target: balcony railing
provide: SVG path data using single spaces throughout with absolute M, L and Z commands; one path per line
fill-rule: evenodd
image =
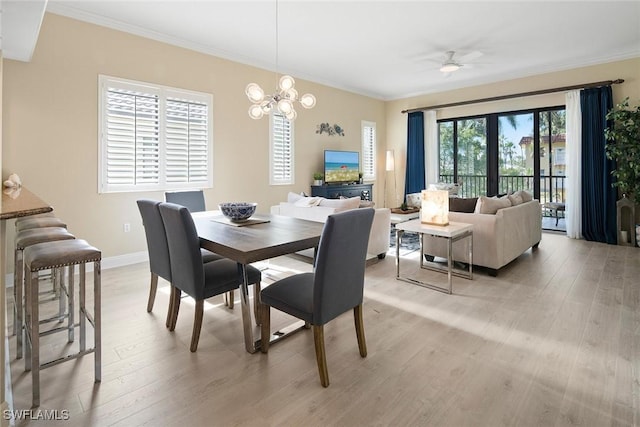
M 540 178 L 540 204 L 551 202 L 558 203 L 565 203 L 566 195 L 565 176 L 549 175 L 542 175 Z M 461 197 L 476 197 L 487 194 L 487 175 L 458 175 L 458 179 L 462 181 L 462 185 L 459 190 L 458 195 Z M 534 183 L 535 177 L 531 175 L 525 175 L 521 176 L 500 176 L 498 183 L 499 193 L 503 194 L 514 191 L 523 190 L 527 190 L 533 193 Z M 440 181 L 446 183 L 454 183 L 453 175 L 440 175 Z

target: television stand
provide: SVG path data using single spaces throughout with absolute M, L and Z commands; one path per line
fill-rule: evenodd
M 337 199 L 341 197 L 349 198 L 354 197 L 360 197 L 361 200 L 372 201 L 372 188 L 373 184 L 327 184 L 319 186 L 311 185 L 311 196 L 318 197 L 322 197 L 330 199 Z

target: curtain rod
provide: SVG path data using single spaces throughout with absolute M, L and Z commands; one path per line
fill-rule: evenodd
M 521 97 L 532 96 L 558 92 L 579 89 L 584 89 L 596 87 L 607 86 L 624 83 L 624 79 L 615 79 L 617 80 L 612 80 L 583 84 L 570 86 L 526 92 L 508 95 L 504 95 L 493 97 L 451 103 L 403 110 L 400 112 L 407 113 L 452 107 L 467 105 L 486 102 L 496 101 Z

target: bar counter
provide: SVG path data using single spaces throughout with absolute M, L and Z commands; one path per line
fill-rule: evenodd
M 0 386 L 0 408 L 3 412 L 14 408 L 9 408 L 7 396 L 11 394 L 11 383 L 10 378 L 5 378 L 11 374 L 5 368 L 7 359 L 9 359 L 8 350 L 6 326 L 5 322 L 7 309 L 5 296 L 6 292 L 6 253 L 8 244 L 6 237 L 6 220 L 49 212 L 54 209 L 36 195 L 24 187 L 15 189 L 3 189 L 2 197 L 2 201 L 0 205 L 0 332 L 0 380 L 2 383 Z M 8 421 L 4 420 L 1 425 L 8 425 Z

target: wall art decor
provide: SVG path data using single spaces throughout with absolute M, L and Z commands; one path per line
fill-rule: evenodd
M 316 133 L 319 134 L 327 133 L 328 135 L 332 136 L 334 135 L 343 136 L 345 135 L 344 130 L 342 127 L 337 124 L 331 125 L 328 123 L 321 123 L 317 125 L 317 128 Z

